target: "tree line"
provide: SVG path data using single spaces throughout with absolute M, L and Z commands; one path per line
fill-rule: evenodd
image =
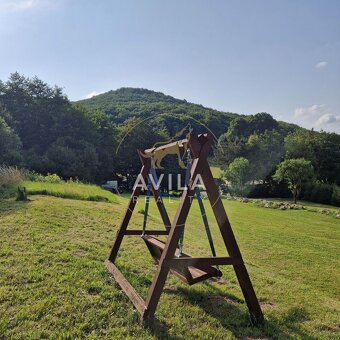
M 250 116 L 243 116 L 228 112 L 221 112 L 171 97 L 158 92 L 142 89 L 124 88 L 81 101 L 72 103 L 58 86 L 52 87 L 36 77 L 28 78 L 14 72 L 7 81 L 0 81 L 0 164 L 14 165 L 27 168 L 42 174 L 55 173 L 64 178 L 78 178 L 85 181 L 98 183 L 119 177 L 127 178 L 132 184 L 140 166 L 136 150 L 148 147 L 157 142 L 166 142 L 189 123 L 197 133 L 211 131 L 219 139 L 211 159 L 224 170 L 224 177 L 232 180 L 232 189 L 253 196 L 281 196 L 287 194 L 289 183 L 277 183 L 279 177 L 273 177 L 279 164 L 284 160 L 303 159 L 311 163 L 314 181 L 312 187 L 304 186 L 305 193 L 309 199 L 316 200 L 320 195 L 320 189 L 327 198 L 335 186 L 340 184 L 340 135 L 332 133 L 309 131 L 292 124 L 277 121 L 266 112 Z M 171 173 L 175 169 L 174 162 L 169 158 L 165 163 Z
M 219 138 L 219 146 L 215 153 L 216 162 L 224 168 L 223 177 L 228 182 L 231 192 L 252 197 L 287 197 L 291 192 L 295 200 L 300 196 L 313 201 L 324 203 L 340 204 L 340 135 L 335 133 L 319 132 L 290 126 L 283 130 L 281 126 L 270 115 L 262 113 L 257 115 L 237 118 L 232 121 L 226 133 Z

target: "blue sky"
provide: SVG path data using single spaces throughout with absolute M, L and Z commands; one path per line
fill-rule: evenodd
M 282 120 L 297 123 L 305 127 L 340 132 L 340 1 L 320 0 L 269 1 L 175 0 L 94 1 L 85 0 L 0 0 L 0 80 L 6 80 L 11 72 L 17 71 L 27 76 L 36 76 L 51 84 L 61 85 L 71 100 L 76 100 L 98 93 L 125 86 L 146 88 L 163 92 L 172 96 L 222 110 L 248 114 L 265 111 Z

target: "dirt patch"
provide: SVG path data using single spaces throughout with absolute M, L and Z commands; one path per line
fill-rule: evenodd
M 86 252 L 82 250 L 78 250 L 74 252 L 73 255 L 79 257 L 83 257 L 87 256 L 87 252 Z
M 277 307 L 274 303 L 267 301 L 262 301 L 264 302 L 260 302 L 260 306 L 263 308 L 268 310 L 269 309 L 275 309 Z

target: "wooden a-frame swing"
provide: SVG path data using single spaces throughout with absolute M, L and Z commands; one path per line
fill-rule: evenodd
M 189 150 L 193 158 L 186 187 L 182 194 L 179 206 L 171 224 L 166 210 L 159 193 L 152 183 L 150 186 L 163 222 L 165 230 L 152 230 L 148 231 L 142 230 L 128 230 L 127 228 L 141 190 L 141 186 L 135 186 L 131 195 L 130 201 L 108 259 L 106 261 L 106 266 L 109 271 L 140 313 L 143 320 L 153 317 L 169 271 L 173 272 L 176 276 L 189 285 L 220 275 L 219 269 L 213 266 L 224 265 L 232 265 L 234 269 L 250 313 L 252 321 L 256 324 L 263 323 L 264 319 L 261 309 L 239 249 L 207 160 L 208 153 L 213 141 L 211 134 L 195 135 L 191 133 L 183 140 L 140 152 L 140 157 L 142 164 L 140 176 L 144 181 L 148 180 L 148 176 L 152 168 L 152 156 L 158 151 L 165 153 L 176 145 Z M 194 182 L 197 175 L 200 175 L 204 183 L 208 197 L 210 203 L 228 253 L 229 257 L 218 257 L 213 253 L 213 257 L 192 257 L 184 253 L 178 246 L 184 231 L 186 221 L 195 193 Z M 114 263 L 124 236 L 141 235 L 158 266 L 145 301 L 140 296 L 119 270 Z M 168 235 L 167 240 L 163 243 L 152 235 Z

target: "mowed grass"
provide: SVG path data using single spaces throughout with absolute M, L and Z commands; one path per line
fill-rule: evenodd
M 42 182 L 25 181 L 21 184 L 26 188 L 28 195 L 45 195 L 63 198 L 67 198 L 81 200 L 94 201 L 98 201 L 116 203 L 118 202 L 118 197 L 114 194 L 96 185 L 80 183 L 76 182 L 62 182 L 58 183 Z
M 285 211 L 261 208 L 252 203 L 243 203 L 235 201 L 224 201 L 237 239 L 265 316 L 266 322 L 264 327 L 255 327 L 251 325 L 245 303 L 234 273 L 231 267 L 222 267 L 223 277 L 218 280 L 212 280 L 189 287 L 180 282 L 174 275 L 170 274 L 158 307 L 154 324 L 145 328 L 139 321 L 139 316 L 130 302 L 118 288 L 104 266 L 127 202 L 126 196 L 117 204 L 71 200 L 44 196 L 31 196 L 31 202 L 0 201 L 0 233 L 1 237 L 0 262 L 0 338 L 61 338 L 65 339 L 84 338 L 138 338 L 142 339 L 163 338 L 175 339 L 290 338 L 310 339 L 335 338 L 339 335 L 340 306 L 339 301 L 339 256 L 339 219 L 309 211 Z M 144 298 L 151 282 L 155 268 L 143 242 L 138 236 L 128 236 L 124 241 L 116 263 Z M 193 255 L 209 255 L 209 250 L 197 203 L 193 201 L 193 207 L 187 222 L 183 250 Z M 163 227 L 155 204 L 150 205 L 149 229 Z M 227 255 L 216 225 L 212 222 L 211 227 L 218 255 Z M 143 197 L 138 204 L 131 221 L 131 228 L 141 228 L 143 215 L 137 212 L 143 207 Z M 178 200 L 165 200 L 170 216 L 174 215 Z M 207 209 L 208 219 L 213 221 L 211 209 Z
M 221 177 L 222 173 L 222 169 L 219 167 L 215 166 L 211 166 L 211 171 L 213 175 L 214 178 L 219 179 Z

